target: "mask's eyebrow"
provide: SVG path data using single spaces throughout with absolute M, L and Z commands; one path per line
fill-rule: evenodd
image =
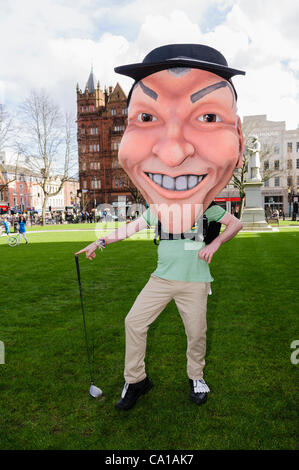
M 158 98 L 158 94 L 153 90 L 145 85 L 144 85 L 142 81 L 140 81 L 136 84 L 136 88 L 139 85 L 144 93 L 148 96 L 156 101 Z
M 208 94 L 220 88 L 222 88 L 230 85 L 228 83 L 227 81 L 221 81 L 216 83 L 202 89 L 192 94 L 190 97 L 191 102 L 194 103 L 196 102 Z M 234 101 L 234 94 L 232 93 L 233 95 L 233 103 Z M 229 88 L 231 92 L 233 92 L 232 91 L 230 87 Z

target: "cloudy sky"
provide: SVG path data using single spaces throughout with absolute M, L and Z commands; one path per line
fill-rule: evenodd
M 141 61 L 151 49 L 164 44 L 186 42 L 207 44 L 220 50 L 225 55 L 230 66 L 247 71 L 246 76 L 235 77 L 234 81 L 239 97 L 239 112 L 241 116 L 253 114 L 267 114 L 270 120 L 285 120 L 288 129 L 295 129 L 299 123 L 299 39 L 298 34 L 299 2 L 294 0 L 82 0 L 0 0 L 0 56 L 1 60 L 0 87 L 0 100 L 13 110 L 32 89 L 45 89 L 66 108 L 76 110 L 76 82 L 84 89 L 92 65 L 102 87 L 120 83 L 126 93 L 130 88 L 131 80 L 114 74 L 114 66 Z

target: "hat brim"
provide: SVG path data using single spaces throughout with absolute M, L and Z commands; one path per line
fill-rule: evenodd
M 117 73 L 131 77 L 136 81 L 138 81 L 150 75 L 163 70 L 176 67 L 187 67 L 205 70 L 220 76 L 228 80 L 235 75 L 245 75 L 245 72 L 222 65 L 204 61 L 187 59 L 170 59 L 167 61 L 152 63 L 138 63 L 120 66 L 117 67 L 113 70 Z

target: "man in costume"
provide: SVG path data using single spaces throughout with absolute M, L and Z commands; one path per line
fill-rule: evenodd
M 221 52 L 204 45 L 192 44 L 175 44 L 157 48 L 150 52 L 141 63 L 117 67 L 116 72 L 132 77 L 135 81 L 128 98 L 128 124 L 119 148 L 119 160 L 122 166 L 150 206 L 138 219 L 108 235 L 105 240 L 100 239 L 77 253 L 85 252 L 88 259 L 93 259 L 97 248 L 126 238 L 148 226 L 157 225 L 160 237 L 157 268 L 137 298 L 125 320 L 126 334 L 125 383 L 121 398 L 116 405 L 117 409 L 127 410 L 133 407 L 140 396 L 150 390 L 153 384 L 145 372 L 145 360 L 147 332 L 149 327 L 173 298 L 182 318 L 187 336 L 187 373 L 191 389 L 190 398 L 198 405 L 205 403 L 210 390 L 203 377 L 206 347 L 206 306 L 212 280 L 209 265 L 214 254 L 222 244 L 235 236 L 242 227 L 240 221 L 213 203 L 213 199 L 228 184 L 236 167 L 241 167 L 244 147 L 240 118 L 236 114 L 237 95 L 231 80 L 232 76 L 245 73 L 229 67 Z M 209 238 L 207 229 L 217 222 L 226 225 L 225 231 Z

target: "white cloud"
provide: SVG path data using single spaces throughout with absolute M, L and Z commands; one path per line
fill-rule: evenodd
M 45 0 L 41 2 L 34 0 L 7 2 L 0 0 L 2 12 L 0 20 L 0 53 L 2 70 L 0 86 L 1 98 L 16 105 L 33 88 L 47 88 L 62 104 L 75 109 L 76 101 L 75 87 L 77 80 L 84 89 L 92 62 L 101 86 L 115 85 L 118 80 L 127 92 L 133 81 L 125 77 L 116 75 L 113 70 L 115 66 L 139 61 L 153 48 L 167 43 L 188 42 L 203 43 L 219 49 L 226 57 L 230 65 L 247 71 L 247 76 L 234 78 L 239 96 L 240 114 L 267 114 L 269 119 L 287 121 L 288 128 L 295 128 L 299 122 L 298 109 L 298 85 L 299 67 L 298 52 L 299 46 L 297 20 L 299 13 L 299 3 L 291 0 L 256 0 L 169 0 L 144 2 L 144 0 L 123 1 L 101 0 Z

